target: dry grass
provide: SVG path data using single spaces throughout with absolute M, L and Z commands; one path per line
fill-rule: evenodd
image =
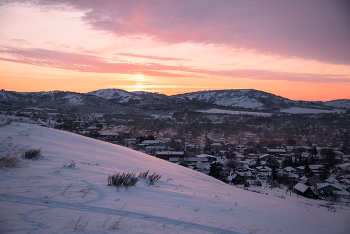
M 37 149 L 33 148 L 28 150 L 27 150 L 22 154 L 22 158 L 29 159 L 38 159 L 41 155 L 41 149 Z
M 0 158 L 0 168 L 7 167 L 14 168 L 22 166 L 25 163 L 22 160 L 15 156 L 5 156 L 7 157 Z

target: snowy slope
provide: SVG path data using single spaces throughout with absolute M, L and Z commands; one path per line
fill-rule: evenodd
M 324 102 L 324 105 L 333 107 L 337 108 L 341 108 L 350 109 L 350 99 L 338 99 L 340 100 L 336 100 L 328 101 Z
M 256 90 L 250 89 L 238 89 L 234 90 L 222 90 L 202 91 L 190 93 L 175 95 L 176 97 L 184 99 L 200 101 L 218 105 L 225 106 L 233 107 L 252 108 L 262 109 L 277 105 L 282 105 L 286 106 L 293 103 L 291 100 L 284 98 L 268 93 Z
M 126 148 L 61 131 L 20 123 L 11 123 L 0 128 L 0 155 L 19 155 L 27 148 L 42 148 L 43 157 L 36 160 L 24 160 L 26 164 L 18 168 L 0 168 L 0 233 L 71 233 L 77 231 L 83 231 L 87 233 L 117 233 L 113 226 L 121 233 L 348 233 L 350 226 L 350 206 L 344 206 L 340 210 L 338 205 L 333 205 L 337 212 L 332 212 L 323 201 L 310 200 L 292 195 L 285 195 L 285 199 L 271 195 L 268 190 L 262 194 L 246 191 L 223 183 L 198 172 Z M 139 181 L 136 187 L 131 187 L 127 190 L 107 186 L 107 175 L 119 172 L 144 172 L 149 170 L 163 176 L 154 186 L 147 186 L 144 180 Z M 76 168 L 62 167 L 67 164 L 72 160 L 76 161 Z
M 108 100 L 112 99 L 116 100 L 120 103 L 124 103 L 135 100 L 139 100 L 143 99 L 134 94 L 123 90 L 117 89 L 100 89 L 102 90 L 98 90 L 87 93 L 88 94 L 94 95 Z

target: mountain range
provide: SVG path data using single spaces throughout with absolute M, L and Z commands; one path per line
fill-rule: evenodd
M 296 101 L 262 91 L 251 89 L 211 90 L 194 92 L 169 96 L 163 94 L 140 91 L 134 92 L 130 92 L 119 89 L 102 89 L 86 93 L 81 93 L 62 91 L 36 92 L 20 92 L 0 90 L 0 111 L 17 110 L 30 107 L 45 108 L 55 109 L 59 111 L 71 111 L 109 113 L 113 113 L 128 114 L 137 112 L 141 110 L 145 113 L 151 114 L 156 112 L 188 110 L 192 111 L 212 109 L 261 111 L 266 112 L 278 111 L 292 108 L 303 108 L 325 110 L 332 110 L 335 108 L 346 109 L 350 109 L 350 99 L 333 100 L 324 102 L 318 101 Z

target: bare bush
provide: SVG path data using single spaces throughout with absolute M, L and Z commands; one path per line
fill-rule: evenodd
M 76 162 L 72 160 L 69 164 L 64 164 L 63 167 L 67 167 L 74 168 L 76 167 Z
M 148 173 L 149 175 L 149 169 L 148 171 L 141 173 L 140 173 L 138 177 L 143 179 L 147 179 Z
M 109 186 L 114 185 L 119 190 L 120 187 L 125 186 L 126 189 L 131 186 L 135 186 L 137 183 L 139 178 L 135 177 L 135 173 L 131 172 L 125 172 L 123 173 L 118 173 L 113 175 L 109 175 L 107 181 L 108 179 L 108 184 Z
M 161 177 L 161 175 L 158 175 L 154 173 L 153 174 L 148 176 L 148 181 L 149 179 L 148 186 L 154 185 L 155 181 L 158 181 Z
M 148 171 L 141 173 L 140 173 L 138 177 L 144 179 L 148 179 L 147 185 L 149 186 L 154 185 L 155 181 L 158 181 L 161 177 L 161 175 L 156 175 L 158 174 L 154 173 L 150 175 L 149 174 L 149 169 Z
M 7 167 L 13 168 L 18 167 L 19 167 L 25 163 L 17 157 L 13 156 L 5 156 L 7 157 L 0 158 L 0 168 Z
M 29 159 L 38 159 L 41 155 L 41 148 L 39 149 L 32 148 L 32 149 L 27 150 L 22 154 L 22 158 Z

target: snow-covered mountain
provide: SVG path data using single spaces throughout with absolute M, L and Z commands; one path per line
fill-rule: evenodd
M 336 203 L 331 204 L 322 200 L 312 200 L 292 194 L 287 194 L 281 189 L 256 188 L 256 192 L 247 191 L 224 183 L 199 172 L 126 148 L 63 131 L 15 122 L 0 127 L 0 159 L 7 155 L 19 157 L 26 149 L 41 149 L 43 156 L 36 160 L 21 159 L 16 167 L 0 167 L 0 233 L 120 233 L 226 233 L 230 234 L 245 233 L 328 233 L 346 234 L 350 228 L 350 208 Z M 143 178 L 134 187 L 116 189 L 112 186 L 107 186 L 108 175 L 126 172 L 140 173 L 148 171 L 163 176 L 150 187 Z M 68 167 L 75 161 L 75 167 Z

